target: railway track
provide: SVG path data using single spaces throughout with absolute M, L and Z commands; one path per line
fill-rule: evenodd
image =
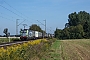
M 3 43 L 0 44 L 0 47 L 4 47 L 9 46 L 16 44 L 21 44 L 29 41 L 15 41 L 17 42 L 13 42 Z
M 4 43 L 0 43 L 0 49 L 2 47 L 11 46 L 12 45 L 25 43 L 29 41 L 33 41 L 34 40 L 30 40 L 26 41 L 16 41 Z M 38 40 L 37 38 L 36 40 Z
M 11 38 L 21 38 L 19 37 L 8 37 Z M 0 37 L 1 38 L 8 38 L 6 37 Z

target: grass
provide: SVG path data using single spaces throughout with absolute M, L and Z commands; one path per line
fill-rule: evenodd
M 9 39 L 7 38 L 0 38 L 0 43 L 10 42 L 9 41 Z
M 59 55 L 60 47 L 60 43 L 58 39 L 56 42 L 54 42 L 50 48 L 50 50 L 49 50 L 47 55 L 46 53 L 44 57 L 42 57 L 42 60 L 59 60 L 60 58 L 60 53 Z
M 74 40 L 58 40 L 55 42 L 53 44 L 50 48 L 48 52 L 48 53 L 45 54 L 45 58 L 44 56 L 41 60 L 90 60 L 90 39 L 74 39 L 76 40 L 72 39 Z
M 9 38 L 0 38 L 0 44 L 3 43 L 9 42 Z M 15 38 L 10 38 L 10 42 L 15 41 L 19 41 L 21 39 Z

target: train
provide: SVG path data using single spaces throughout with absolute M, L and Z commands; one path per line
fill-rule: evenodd
M 23 40 L 32 40 L 44 38 L 49 38 L 47 37 L 52 38 L 54 35 L 53 34 L 40 32 L 39 31 L 35 31 L 27 29 L 24 29 L 20 31 L 20 39 Z

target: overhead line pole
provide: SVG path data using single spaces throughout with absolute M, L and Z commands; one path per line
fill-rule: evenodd
M 16 35 L 18 35 L 18 20 L 20 19 L 16 19 Z
M 46 30 L 46 20 L 43 21 L 45 21 L 45 25 L 39 21 L 37 19 L 38 22 L 45 26 L 45 33 L 43 31 L 43 33 L 45 36 Z M 44 39 L 44 35 L 43 37 Z
M 46 32 L 46 20 L 43 21 L 45 21 L 45 25 L 39 21 L 37 19 L 38 22 L 45 26 L 45 34 Z
M 19 24 L 18 25 L 18 20 L 20 19 L 16 19 L 16 35 L 18 35 L 18 26 L 22 24 L 25 20 L 23 21 Z
M 45 22 L 45 34 L 46 32 L 46 20 L 44 20 Z

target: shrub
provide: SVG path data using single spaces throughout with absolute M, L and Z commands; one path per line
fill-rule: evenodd
M 0 60 L 30 60 L 38 58 L 39 60 L 45 53 L 45 51 L 49 49 L 50 45 L 49 41 L 50 41 L 52 40 L 47 40 L 43 39 L 45 40 L 39 40 L 29 41 L 26 43 L 15 45 L 10 46 L 5 49 L 3 48 L 4 47 L 0 48 Z

